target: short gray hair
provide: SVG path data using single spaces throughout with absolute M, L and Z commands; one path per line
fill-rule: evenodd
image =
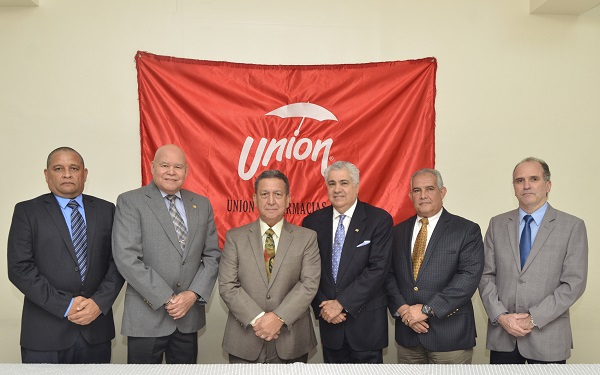
M 440 172 L 435 169 L 427 168 L 423 168 L 414 173 L 411 178 L 410 182 L 411 186 L 411 191 L 413 186 L 413 181 L 416 176 L 423 174 L 431 174 L 435 176 L 437 181 L 437 185 L 440 190 L 444 187 L 443 180 Z
M 324 172 L 325 183 L 327 184 L 328 178 L 329 173 L 333 170 L 344 170 L 344 169 L 348 171 L 351 178 L 355 185 L 358 186 L 360 179 L 360 174 L 359 170 L 353 163 L 346 161 L 337 161 L 326 168 Z

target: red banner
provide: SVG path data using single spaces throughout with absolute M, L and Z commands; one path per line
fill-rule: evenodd
M 291 188 L 291 203 L 286 212 L 286 220 L 299 224 L 305 215 L 329 204 L 322 172 L 329 165 L 338 160 L 352 161 L 360 170 L 359 199 L 388 210 L 397 223 L 415 213 L 408 196 L 411 173 L 421 168 L 434 166 L 435 150 L 435 79 L 437 63 L 434 58 L 392 62 L 338 65 L 296 66 L 258 65 L 184 59 L 138 52 L 136 58 L 138 77 L 140 114 L 142 184 L 147 184 L 152 178 L 150 164 L 158 147 L 168 143 L 178 144 L 186 153 L 190 170 L 184 187 L 209 198 L 212 203 L 221 246 L 227 230 L 254 220 L 259 216 L 252 200 L 254 179 L 265 169 L 279 169 L 289 177 Z

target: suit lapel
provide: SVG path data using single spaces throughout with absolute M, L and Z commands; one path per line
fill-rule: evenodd
M 87 249 L 87 260 L 88 270 L 90 270 L 90 264 L 94 249 L 93 248 L 94 241 L 93 240 L 95 235 L 97 220 L 96 209 L 94 200 L 88 196 L 83 195 L 83 201 L 86 220 Z
M 68 227 L 60 207 L 56 199 L 53 194 L 48 194 L 45 199 L 45 208 L 48 214 L 56 227 L 62 238 L 71 256 L 77 265 L 77 259 L 75 253 L 75 251 L 69 231 Z
M 331 283 L 335 284 L 332 273 L 332 252 L 333 240 L 332 236 L 333 220 L 333 210 L 332 206 L 328 206 L 323 215 L 321 215 L 320 222 L 318 228 L 318 236 L 322 241 L 319 242 L 320 251 L 325 272 Z
M 187 220 L 187 230 L 188 230 L 186 242 L 186 250 L 183 256 L 186 257 L 188 253 L 187 249 L 191 249 L 196 234 L 199 221 L 199 214 L 197 206 L 194 201 L 194 196 L 185 190 L 181 190 L 181 194 Z
M 170 215 L 164 199 L 161 194 L 160 191 L 152 181 L 151 183 L 147 185 L 146 190 L 147 203 L 165 232 L 166 232 L 167 236 L 172 243 L 174 248 L 183 256 L 183 253 Z
M 522 272 L 525 272 L 538 254 L 542 249 L 544 244 L 549 237 L 555 226 L 554 221 L 556 217 L 556 211 L 549 205 L 540 225 L 539 229 L 529 255 L 523 268 Z
M 268 286 L 269 283 L 267 279 L 265 262 L 264 257 L 264 250 L 262 242 L 262 234 L 260 231 L 260 224 L 257 219 L 249 228 L 248 235 L 248 242 L 253 253 L 257 264 L 257 268 L 259 269 L 259 273 L 265 285 Z M 275 258 L 277 259 L 277 255 Z
M 276 254 L 270 279 L 269 283 L 269 287 L 271 286 L 276 278 L 281 265 L 284 260 L 293 241 L 294 236 L 293 231 L 290 225 L 285 221 L 284 221 L 280 236 L 276 250 Z M 266 269 L 265 272 L 266 275 Z
M 510 243 L 518 273 L 522 272 L 521 271 L 520 259 L 519 236 L 519 215 L 518 210 L 515 210 L 509 217 L 507 221 L 507 231 L 509 238 L 509 243 Z
M 406 251 L 403 251 L 404 256 L 403 260 L 405 267 L 406 272 L 410 274 L 412 280 L 414 280 L 414 275 L 412 265 L 412 238 L 415 224 L 417 216 L 415 215 L 404 225 L 402 229 L 403 233 L 401 233 L 403 241 L 400 245 Z
M 350 222 L 344 242 L 339 266 L 337 279 L 338 281 L 342 279 L 344 274 L 351 262 L 352 257 L 357 250 L 357 246 L 366 227 L 367 217 L 363 204 L 359 201 Z M 330 233 L 332 231 L 330 225 Z

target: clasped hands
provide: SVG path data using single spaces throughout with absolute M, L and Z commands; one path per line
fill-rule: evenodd
M 283 323 L 280 319 L 276 314 L 272 312 L 268 312 L 261 317 L 257 319 L 253 326 L 254 331 L 256 336 L 266 341 L 276 340 L 279 336 L 281 327 L 282 327 Z
M 74 297 L 72 305 L 67 314 L 68 320 L 76 324 L 81 325 L 87 325 L 94 321 L 101 313 L 100 309 L 93 299 L 80 296 L 76 296 L 78 297 Z
M 400 315 L 402 323 L 410 327 L 414 331 L 418 333 L 427 333 L 429 326 L 427 322 L 428 316 L 422 313 L 422 304 L 418 304 L 412 305 L 404 304 L 397 310 Z
M 188 290 L 175 295 L 175 293 L 165 304 L 165 308 L 169 315 L 175 320 L 180 319 L 185 316 L 188 311 L 194 304 L 197 300 L 197 296 L 195 292 Z
M 497 322 L 511 335 L 517 337 L 521 337 L 526 335 L 530 333 L 534 326 L 531 320 L 531 315 L 527 313 L 514 313 L 512 314 L 503 314 L 498 317 Z
M 327 322 L 333 324 L 338 324 L 344 322 L 346 319 L 346 313 L 343 313 L 343 306 L 336 300 L 327 300 L 320 303 L 319 307 L 321 308 L 320 312 L 320 316 Z

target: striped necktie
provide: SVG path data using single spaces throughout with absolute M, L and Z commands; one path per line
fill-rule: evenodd
M 78 209 L 79 205 L 75 200 L 72 200 L 66 205 L 72 209 L 71 214 L 71 225 L 72 239 L 82 283 L 84 282 L 87 268 L 87 237 L 85 221 L 84 220 Z
M 170 203 L 169 208 L 169 212 L 171 216 L 178 239 L 182 250 L 185 250 L 185 246 L 187 235 L 187 229 L 184 222 L 175 205 L 175 202 L 178 196 L 174 195 L 167 195 L 166 197 Z

